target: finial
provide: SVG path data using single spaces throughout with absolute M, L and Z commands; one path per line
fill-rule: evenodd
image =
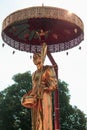
M 42 4 L 42 8 L 44 6 L 43 2 Z

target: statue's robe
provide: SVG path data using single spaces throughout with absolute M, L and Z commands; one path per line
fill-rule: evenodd
M 53 118 L 52 103 L 52 93 L 56 88 L 57 90 L 57 84 L 58 84 L 54 69 L 52 66 L 44 66 L 43 69 L 39 70 L 37 70 L 33 73 L 32 78 L 32 82 L 33 86 L 32 91 L 33 95 L 35 93 L 37 99 L 37 103 L 36 104 L 32 109 L 32 130 L 53 130 Z

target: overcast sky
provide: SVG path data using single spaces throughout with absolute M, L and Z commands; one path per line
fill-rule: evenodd
M 80 109 L 85 113 L 87 114 L 87 105 L 86 101 L 87 95 L 87 53 L 87 18 L 86 13 L 87 7 L 86 0 L 42 0 L 13 0 L 15 1 L 9 0 L 1 0 L 0 5 L 0 34 L 2 30 L 2 23 L 5 18 L 6 17 L 11 13 L 20 9 L 21 9 L 28 7 L 37 6 L 40 5 L 41 7 L 43 2 L 44 6 L 52 6 L 62 8 L 69 10 L 79 16 L 82 20 L 84 24 L 84 41 L 81 42 L 80 45 L 76 47 L 72 49 L 68 50 L 69 54 L 67 57 L 66 52 L 66 51 L 53 54 L 53 56 L 55 60 L 58 65 L 59 69 L 59 79 L 63 80 L 64 81 L 68 84 L 69 84 L 68 89 L 69 87 L 71 98 L 70 103 L 73 105 L 77 106 Z M 6 44 L 4 48 L 2 48 L 2 45 L 3 41 L 1 35 L 0 38 L 0 91 L 4 89 L 13 83 L 12 79 L 13 75 L 17 74 L 18 73 L 23 73 L 30 70 L 31 72 L 35 71 L 36 67 L 34 65 L 32 61 L 32 59 L 30 59 L 30 55 L 32 55 L 32 54 L 24 52 L 18 51 L 11 47 Z M 50 63 L 47 57 L 45 63 L 46 64 L 50 64 Z M 15 50 L 16 51 L 14 55 L 11 53 Z M 77 49 L 80 47 L 79 46 L 81 46 L 82 49 L 81 50 Z

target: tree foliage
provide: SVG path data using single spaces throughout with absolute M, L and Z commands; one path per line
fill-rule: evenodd
M 74 107 L 71 105 L 70 104 L 70 96 L 68 86 L 68 84 L 63 81 L 60 80 L 59 83 L 59 92 L 60 106 L 60 118 L 61 130 L 66 130 L 64 129 L 69 130 L 86 130 L 86 115 L 79 109 L 75 106 Z
M 15 84 L 12 84 L 14 85 L 8 87 L 8 88 L 1 92 L 0 93 L 0 128 L 3 130 L 24 130 L 31 129 L 31 111 L 28 109 L 24 108 L 21 104 L 21 97 L 30 90 L 32 86 L 31 85 L 32 83 L 31 76 L 30 72 L 27 72 L 23 74 L 18 74 L 14 76 L 13 77 L 14 82 L 15 80 Z
M 31 109 L 28 109 L 22 106 L 21 104 L 21 100 L 22 96 L 30 90 L 31 90 L 32 86 L 32 82 L 31 73 L 29 72 L 24 72 L 26 73 L 14 75 L 12 79 L 13 79 L 15 83 L 14 84 L 10 86 L 6 89 L 0 92 L 0 129 L 5 130 L 30 130 L 32 129 L 31 122 Z M 73 108 L 71 104 L 70 106 L 70 96 L 68 88 L 68 84 L 63 81 L 59 80 L 59 89 L 60 113 L 60 120 L 61 130 L 86 130 L 85 125 L 86 127 L 86 118 L 84 113 L 75 106 Z

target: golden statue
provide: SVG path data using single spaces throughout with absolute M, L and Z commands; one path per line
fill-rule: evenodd
M 44 66 L 43 64 L 46 56 L 46 52 L 47 48 L 45 43 L 42 48 L 42 52 L 40 53 L 35 53 L 33 56 L 33 61 L 36 66 L 37 66 L 37 70 L 33 73 L 32 78 L 32 84 L 33 86 L 31 91 L 28 92 L 30 93 L 25 94 L 22 100 L 22 105 L 23 105 L 28 108 L 32 108 L 32 130 L 53 130 L 52 115 L 52 93 L 56 88 L 57 90 L 57 80 L 55 72 L 53 67 L 48 65 Z
M 43 29 L 41 29 L 40 32 L 35 31 L 37 32 L 36 33 L 40 41 L 44 41 L 46 38 L 49 32 L 50 31 L 43 31 Z

